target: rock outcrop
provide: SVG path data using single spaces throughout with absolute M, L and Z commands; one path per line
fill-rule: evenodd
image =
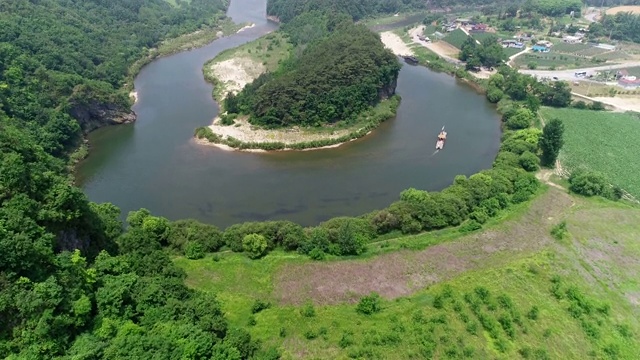
M 131 123 L 136 120 L 136 114 L 131 110 L 122 106 L 96 101 L 89 101 L 84 103 L 72 105 L 69 111 L 70 115 L 74 117 L 78 122 L 85 134 L 104 126 Z
M 378 95 L 381 100 L 383 99 L 387 99 L 394 95 L 395 95 L 395 91 L 397 86 L 397 76 L 392 79 L 393 80 L 387 83 L 382 87 L 378 90 Z

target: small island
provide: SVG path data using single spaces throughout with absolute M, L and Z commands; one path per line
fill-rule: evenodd
M 395 91 L 400 64 L 396 56 L 383 46 L 379 36 L 362 25 L 357 25 L 347 16 L 331 16 L 323 12 L 314 11 L 299 16 L 284 24 L 280 30 L 239 47 L 222 53 L 205 64 L 203 71 L 206 79 L 215 85 L 213 95 L 220 105 L 220 114 L 210 126 L 198 128 L 194 134 L 200 143 L 214 145 L 227 150 L 264 151 L 275 150 L 303 150 L 333 147 L 368 134 L 382 122 L 394 116 L 400 100 Z

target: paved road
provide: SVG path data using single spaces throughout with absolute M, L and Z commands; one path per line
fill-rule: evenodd
M 597 71 L 602 71 L 620 69 L 640 66 L 640 61 L 636 61 L 632 62 L 628 62 L 623 64 L 609 65 L 595 67 L 585 68 L 566 70 L 558 70 L 554 71 L 546 70 L 519 70 L 520 73 L 537 76 L 539 78 L 546 77 L 551 78 L 556 77 L 560 80 L 572 81 L 577 79 L 574 74 L 578 71 L 586 71 L 588 75 L 592 74 Z

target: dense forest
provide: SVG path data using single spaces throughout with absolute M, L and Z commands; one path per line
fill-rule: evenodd
M 28 131 L 47 152 L 59 157 L 76 147 L 82 130 L 88 131 L 100 125 L 121 119 L 132 120 L 128 95 L 121 90 L 132 64 L 147 54 L 147 49 L 154 47 L 163 39 L 195 31 L 203 27 L 214 25 L 224 14 L 225 4 L 218 0 L 194 0 L 189 3 L 175 8 L 163 0 L 130 1 L 126 0 L 101 1 L 97 0 L 45 0 L 41 1 L 10 0 L 0 2 L 0 109 L 20 127 Z
M 400 65 L 396 57 L 383 46 L 378 35 L 361 25 L 355 25 L 347 18 L 321 13 L 312 12 L 295 19 L 282 29 L 288 33 L 297 50 L 302 50 L 299 56 L 294 55 L 282 64 L 275 72 L 262 75 L 236 95 L 230 94 L 225 100 L 225 109 L 230 113 L 242 113 L 251 115 L 249 121 L 253 124 L 272 127 L 297 125 L 312 126 L 355 119 L 359 113 L 378 102 L 382 98 L 391 97 L 394 93 Z
M 614 15 L 605 15 L 600 22 L 595 22 L 590 25 L 589 30 L 589 34 L 594 37 L 611 36 L 612 39 L 630 41 L 640 43 L 640 15 L 635 15 L 631 13 L 618 13 Z
M 357 0 L 353 1 L 335 0 L 268 0 L 267 5 L 267 15 L 277 17 L 280 21 L 285 23 L 290 21 L 297 16 L 304 13 L 315 10 L 326 11 L 332 11 L 338 13 L 344 13 L 350 15 L 355 21 L 365 17 L 383 14 L 391 14 L 401 11 L 426 9 L 427 2 L 420 0 Z
M 121 92 L 129 67 L 162 39 L 196 30 L 219 19 L 225 6 L 222 2 L 193 0 L 190 5 L 172 7 L 162 0 L 128 1 L 72 1 L 54 0 L 32 1 L 11 0 L 0 2 L 0 255 L 0 358 L 14 359 L 191 358 L 239 359 L 261 354 L 273 359 L 277 354 L 261 352 L 245 331 L 229 328 L 214 295 L 192 292 L 183 283 L 184 273 L 175 267 L 162 247 L 168 235 L 168 222 L 137 212 L 129 217 L 129 230 L 125 233 L 119 219 L 120 211 L 112 204 L 92 204 L 81 191 L 70 183 L 66 167 L 66 154 L 74 148 L 84 125 L 73 117 L 95 105 L 118 112 L 128 113 L 129 99 Z

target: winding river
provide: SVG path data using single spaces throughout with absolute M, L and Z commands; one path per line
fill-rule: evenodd
M 400 73 L 397 90 L 402 99 L 396 118 L 386 122 L 370 135 L 336 148 L 316 151 L 261 153 L 229 152 L 195 143 L 192 138 L 195 128 L 210 124 L 218 109 L 211 96 L 212 87 L 203 80 L 202 65 L 221 51 L 238 46 L 274 30 L 276 26 L 265 19 L 266 0 L 232 0 L 227 14 L 236 21 L 256 23 L 255 27 L 229 37 L 219 39 L 205 47 L 160 59 L 146 66 L 134 82 L 140 99 L 133 108 L 139 117 L 135 124 L 102 128 L 90 134 L 91 154 L 78 168 L 77 179 L 92 202 L 114 202 L 124 213 L 144 207 L 155 214 L 173 219 L 193 218 L 222 227 L 238 222 L 273 219 L 288 219 L 308 226 L 335 216 L 358 215 L 387 206 L 396 199 L 402 190 L 411 187 L 429 190 L 439 190 L 449 185 L 457 174 L 469 175 L 491 166 L 499 146 L 500 131 L 498 114 L 483 97 L 467 86 L 461 86 L 450 76 L 433 72 L 423 67 L 404 65 Z M 444 150 L 434 155 L 435 137 L 444 124 L 450 135 Z

